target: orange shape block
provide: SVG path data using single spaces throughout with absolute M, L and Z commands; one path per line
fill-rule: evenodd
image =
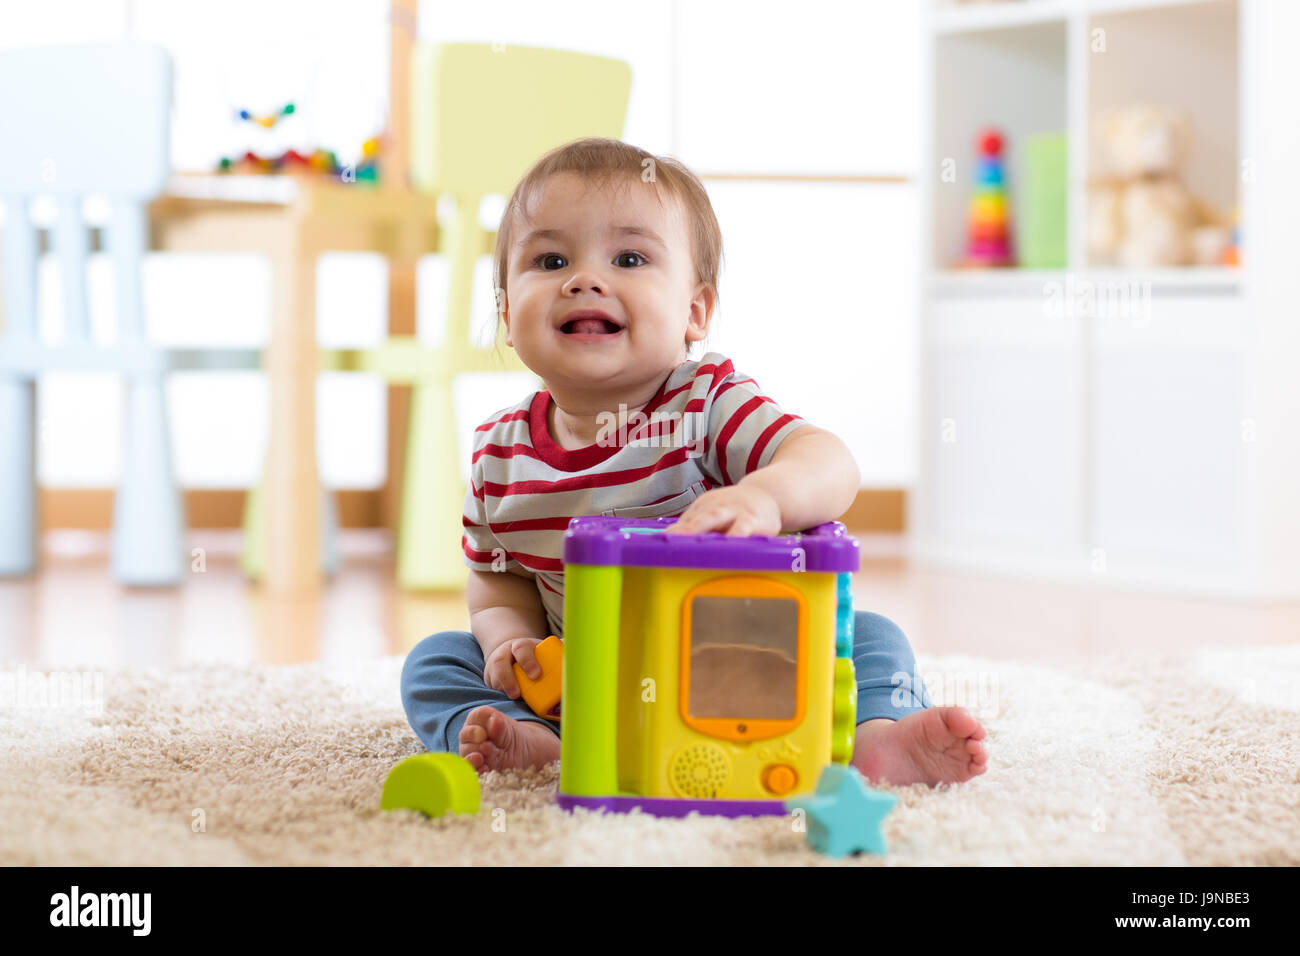
M 520 687 L 523 699 L 537 715 L 553 721 L 559 721 L 559 708 L 562 684 L 563 643 L 556 635 L 550 635 L 535 647 L 534 652 L 542 672 L 536 681 L 528 677 L 519 663 L 513 663 L 512 668 Z

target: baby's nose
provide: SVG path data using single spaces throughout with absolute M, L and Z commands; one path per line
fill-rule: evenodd
M 565 291 L 570 294 L 575 294 L 588 291 L 603 293 L 603 284 L 596 276 L 589 274 L 577 274 L 567 283 Z

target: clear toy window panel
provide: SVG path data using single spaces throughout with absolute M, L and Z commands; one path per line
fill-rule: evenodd
M 799 592 L 768 580 L 749 578 L 712 580 L 696 587 L 684 600 L 682 655 L 683 717 L 688 724 L 709 735 L 741 740 L 766 738 L 794 727 L 802 719 L 805 641 L 807 625 L 805 600 Z

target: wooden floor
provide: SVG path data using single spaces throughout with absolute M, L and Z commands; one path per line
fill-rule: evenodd
M 313 661 L 341 662 L 404 653 L 428 633 L 468 627 L 463 593 L 409 594 L 395 589 L 388 537 L 383 532 L 345 531 L 343 568 L 316 598 L 304 600 L 271 599 L 244 579 L 238 567 L 239 532 L 194 532 L 190 546 L 203 549 L 203 563 L 177 588 L 123 588 L 108 574 L 107 535 L 96 532 L 57 531 L 46 534 L 41 573 L 24 579 L 0 579 L 0 666 L 51 669 L 81 667 L 167 667 L 202 661 L 279 664 Z M 1226 603 L 941 572 L 912 565 L 902 557 L 902 538 L 890 535 L 861 535 L 864 565 L 855 579 L 855 607 L 887 615 L 904 629 L 917 653 L 1052 663 L 1125 652 L 1188 653 L 1204 647 L 1300 643 L 1300 603 L 1258 605 Z

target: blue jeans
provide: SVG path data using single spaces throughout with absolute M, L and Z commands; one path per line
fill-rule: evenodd
M 401 675 L 401 696 L 406 715 L 417 736 L 430 751 L 457 753 L 459 733 L 470 711 L 486 704 L 515 719 L 539 722 L 559 735 L 559 725 L 536 715 L 522 699 L 512 700 L 504 693 L 487 687 L 483 679 L 484 659 L 478 641 L 467 631 L 445 631 L 423 639 L 408 655 Z M 923 684 L 914 677 L 916 671 L 913 653 L 905 635 L 892 621 L 874 612 L 856 611 L 854 625 L 854 661 L 858 687 L 857 724 L 875 718 L 898 719 L 933 705 Z

